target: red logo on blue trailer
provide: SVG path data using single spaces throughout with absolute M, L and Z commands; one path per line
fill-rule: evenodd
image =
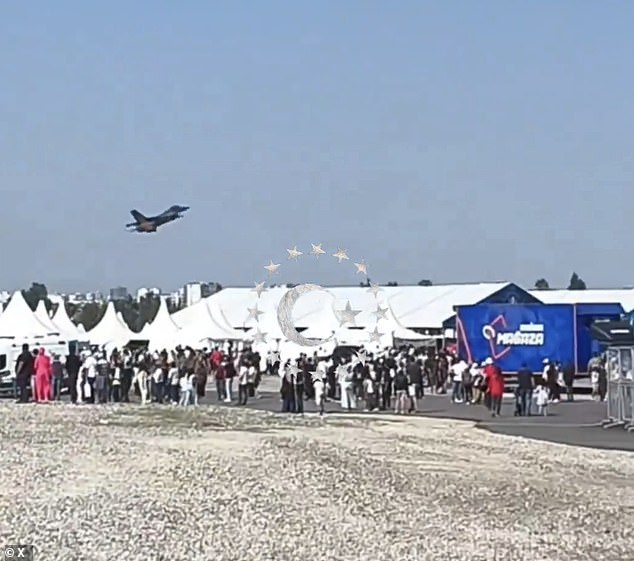
M 503 315 L 500 315 L 490 323 L 482 327 L 482 336 L 488 341 L 490 349 L 490 355 L 493 360 L 498 360 L 504 357 L 511 351 L 512 347 L 507 345 L 503 346 L 498 345 L 497 340 L 497 333 L 499 328 L 505 331 L 508 327 L 507 321 Z

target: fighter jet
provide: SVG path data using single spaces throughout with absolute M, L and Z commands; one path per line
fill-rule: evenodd
M 156 232 L 158 227 L 183 217 L 183 213 L 187 211 L 191 207 L 185 206 L 174 205 L 157 216 L 146 217 L 137 210 L 131 210 L 130 212 L 135 221 L 126 225 L 127 231 L 145 233 Z

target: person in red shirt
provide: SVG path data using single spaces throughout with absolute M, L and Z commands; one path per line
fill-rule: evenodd
M 39 402 L 49 402 L 51 395 L 52 362 L 49 356 L 45 354 L 45 349 L 40 347 L 38 355 L 34 361 L 35 379 L 35 392 L 34 401 Z
M 488 382 L 488 389 L 490 396 L 490 409 L 493 417 L 500 415 L 502 400 L 504 392 L 504 380 L 502 372 L 499 366 L 495 364 L 491 364 L 488 373 L 486 375 Z
M 216 346 L 214 350 L 211 354 L 211 365 L 212 369 L 214 369 L 218 368 L 221 364 L 223 360 L 223 353 L 219 350 L 220 349 Z

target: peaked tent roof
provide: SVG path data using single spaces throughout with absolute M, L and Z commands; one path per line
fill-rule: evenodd
M 167 305 L 166 299 L 161 298 L 160 306 L 153 320 L 145 325 L 137 337 L 141 339 L 148 339 L 150 350 L 159 350 L 172 348 L 178 344 L 181 330 L 171 317 Z
M 123 315 L 121 311 L 116 311 L 116 315 L 120 323 L 124 325 L 132 334 L 136 334 L 136 332 L 132 329 L 129 326 L 125 320 Z
M 64 302 L 60 302 L 52 319 L 53 324 L 69 339 L 79 339 L 85 335 L 72 321 L 68 315 Z
M 26 302 L 20 290 L 16 291 L 12 296 L 10 301 L 0 318 L 0 337 L 25 340 L 35 338 L 58 337 L 60 336 L 59 330 L 45 325 L 38 319 Z
M 122 346 L 128 343 L 136 335 L 120 319 L 117 313 L 113 302 L 109 302 L 102 318 L 96 326 L 87 333 L 87 337 L 92 344 L 103 345 L 110 344 L 116 346 Z
M 49 315 L 44 300 L 39 300 L 38 304 L 34 313 L 37 319 L 52 333 L 57 332 L 61 334 L 62 333 L 59 327 L 54 324 Z

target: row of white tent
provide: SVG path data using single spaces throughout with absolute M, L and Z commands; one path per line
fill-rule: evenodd
M 276 309 L 288 288 L 272 288 L 260 295 L 248 289 L 229 289 L 222 299 L 216 294 L 172 315 L 169 313 L 166 301 L 162 300 L 155 318 L 138 333 L 130 329 L 112 302 L 108 303 L 104 315 L 96 326 L 87 333 L 81 325 L 77 327 L 69 317 L 63 304 L 57 306 L 54 316 L 50 317 L 42 300 L 33 313 L 20 291 L 14 292 L 8 305 L 0 315 L 0 340 L 11 340 L 15 345 L 24 342 L 39 344 L 80 341 L 109 348 L 121 347 L 134 340 L 148 341 L 151 350 L 176 347 L 176 345 L 198 347 L 226 341 L 251 342 L 261 333 L 266 337 L 267 343 L 255 342 L 263 350 L 274 348 L 285 354 L 297 354 L 307 349 L 287 338 L 277 320 Z M 369 346 L 368 330 L 340 326 L 330 293 L 321 292 L 305 296 L 297 302 L 293 316 L 298 329 L 304 330 L 303 336 L 313 342 L 318 340 L 325 351 L 341 344 Z M 430 338 L 403 327 L 396 319 L 387 305 L 383 318 L 374 322 L 380 337 L 372 345 L 378 347 L 390 346 L 395 338 L 411 341 L 424 341 Z M 249 317 L 249 308 L 257 309 L 258 321 Z
M 6 308 L 0 315 L 0 340 L 9 340 L 16 344 L 24 342 L 80 341 L 107 347 L 121 347 L 133 340 L 147 340 L 152 350 L 188 345 L 196 348 L 226 341 L 251 342 L 261 333 L 266 335 L 267 345 L 256 346 L 273 348 L 289 355 L 307 351 L 294 342 L 278 321 L 277 313 L 280 303 L 292 289 L 284 287 L 273 287 L 260 294 L 249 288 L 227 288 L 195 304 L 173 314 L 169 313 L 166 301 L 162 300 L 156 317 L 138 333 L 131 330 L 112 302 L 108 304 L 104 315 L 96 326 L 88 332 L 73 323 L 62 304 L 50 318 L 42 301 L 33 313 L 20 292 L 15 292 Z M 340 344 L 385 347 L 397 340 L 421 344 L 433 338 L 416 332 L 425 328 L 438 329 L 454 312 L 454 306 L 475 304 L 502 289 L 510 283 L 482 283 L 471 285 L 439 285 L 431 287 L 383 287 L 379 293 L 360 287 L 343 287 L 312 291 L 293 301 L 292 316 L 295 326 L 304 338 L 316 341 L 325 350 Z M 340 326 L 337 312 L 349 303 L 354 310 L 360 310 L 353 325 Z M 549 302 L 562 299 L 561 295 L 544 291 L 537 296 Z M 593 300 L 607 301 L 614 297 L 614 291 L 609 294 L 594 295 Z M 367 335 L 375 330 L 380 336 L 371 346 Z M 592 291 L 575 291 L 572 297 L 579 298 Z M 377 314 L 377 307 L 384 311 Z

